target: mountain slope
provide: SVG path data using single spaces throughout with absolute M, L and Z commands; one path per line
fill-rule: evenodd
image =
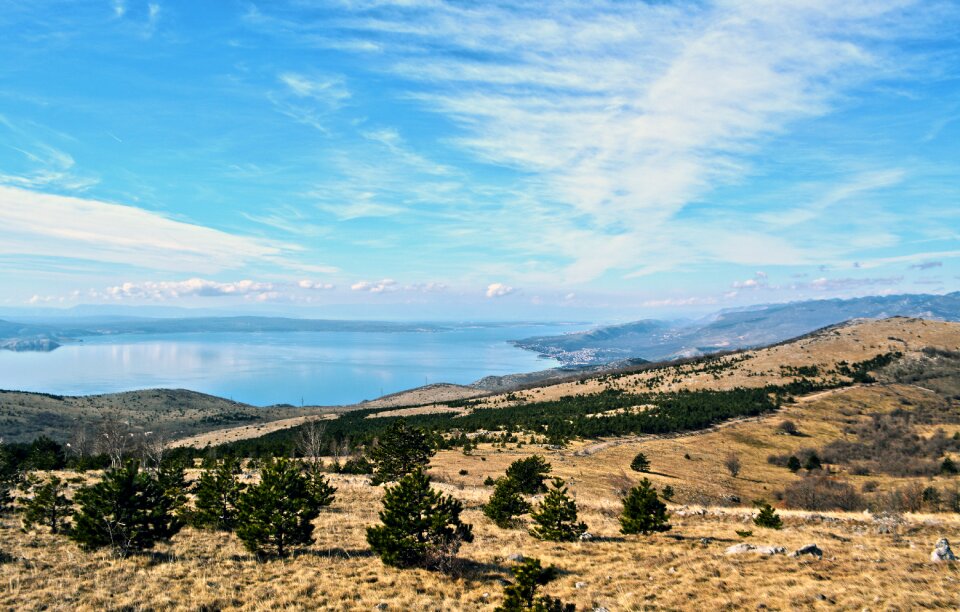
M 705 321 L 683 326 L 673 326 L 666 322 L 646 320 L 560 336 L 533 337 L 516 342 L 516 346 L 551 356 L 566 364 L 595 364 L 628 358 L 659 360 L 697 355 L 726 350 L 763 346 L 799 336 L 821 328 L 855 318 L 882 318 L 901 316 L 953 321 L 960 320 L 960 291 L 944 295 L 917 295 L 873 296 L 843 300 L 838 299 L 809 301 L 754 307 L 747 309 L 721 312 Z

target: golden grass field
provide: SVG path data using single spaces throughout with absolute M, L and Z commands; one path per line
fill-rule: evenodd
M 502 582 L 510 577 L 508 556 L 515 552 L 559 567 L 563 573 L 543 590 L 585 610 L 819 609 L 860 610 L 960 609 L 960 563 L 930 563 L 929 556 L 936 540 L 946 536 L 960 553 L 960 514 L 906 514 L 895 535 L 868 513 L 819 513 L 779 510 L 786 526 L 780 531 L 757 528 L 751 524 L 751 499 L 773 500 L 774 493 L 801 476 L 767 462 L 767 455 L 822 445 L 843 435 L 844 425 L 904 406 L 947 405 L 957 410 L 956 398 L 917 385 L 882 382 L 813 394 L 764 417 L 723 424 L 707 431 L 676 436 L 579 441 L 559 450 L 527 445 L 501 448 L 486 444 L 466 455 L 460 451 L 440 451 L 430 463 L 435 486 L 465 501 L 464 519 L 474 525 L 475 541 L 460 549 L 460 567 L 454 574 L 388 568 L 369 553 L 364 528 L 376 523 L 383 488 L 370 486 L 367 477 L 331 475 L 339 490 L 334 505 L 316 520 L 315 543 L 288 560 L 258 561 L 243 549 L 235 535 L 186 529 L 152 553 L 120 561 L 103 552 L 83 552 L 68 540 L 40 531 L 23 532 L 13 516 L 2 519 L 0 548 L 15 558 L 0 567 L 0 607 L 11 610 L 275 610 L 370 610 L 383 603 L 388 610 L 492 610 L 502 599 Z M 780 376 L 779 365 L 830 364 L 842 359 L 855 361 L 896 348 L 913 360 L 922 346 L 960 349 L 960 325 L 897 319 L 852 325 L 789 344 L 753 352 L 741 367 L 719 381 L 692 375 L 689 385 L 759 384 Z M 502 530 L 479 512 L 491 491 L 483 479 L 500 475 L 513 460 L 536 453 L 546 456 L 555 474 L 567 479 L 594 541 L 560 544 L 537 541 L 523 529 Z M 676 490 L 671 532 L 649 536 L 619 535 L 617 487 L 641 477 L 627 466 L 641 449 L 652 462 L 649 477 L 658 488 L 669 484 Z M 724 554 L 725 548 L 740 542 L 796 548 L 814 542 L 825 552 L 823 558 Z M 876 481 L 880 493 L 913 481 L 940 487 L 960 482 L 960 477 L 898 478 L 881 475 L 857 476 L 838 470 L 859 490 L 866 480 Z M 620 380 L 559 385 L 525 393 L 541 397 L 593 388 L 629 384 Z M 742 472 L 734 479 L 722 465 L 731 451 L 741 456 Z M 783 436 L 776 426 L 786 418 L 795 422 L 803 436 Z M 739 508 L 722 501 L 732 495 L 743 500 Z M 960 425 L 942 424 L 948 436 L 960 430 Z M 753 535 L 743 540 L 737 530 L 753 530 Z M 939 425 L 924 427 L 928 435 Z

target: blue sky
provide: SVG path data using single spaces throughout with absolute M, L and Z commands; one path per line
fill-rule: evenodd
M 274 2 L 6 1 L 0 8 L 0 306 L 64 307 L 94 303 L 222 308 L 337 316 L 623 320 L 657 316 L 682 317 L 746 304 L 871 294 L 955 291 L 960 281 L 960 7 L 956 2 L 863 1 L 755 2 L 444 2 L 437 0 L 342 0 Z

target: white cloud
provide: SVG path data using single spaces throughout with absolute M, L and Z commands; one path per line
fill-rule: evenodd
M 412 81 L 409 96 L 460 124 L 464 135 L 455 142 L 484 161 L 520 169 L 529 179 L 499 218 L 504 245 L 516 245 L 520 227 L 546 227 L 527 250 L 571 260 L 563 275 L 568 282 L 588 281 L 613 268 L 644 274 L 702 261 L 793 265 L 833 259 L 856 247 L 857 237 L 828 249 L 817 249 L 779 230 L 807 220 L 839 202 L 901 182 L 905 175 L 900 168 L 869 173 L 825 196 L 815 207 L 792 211 L 780 221 L 746 229 L 739 222 L 701 223 L 677 217 L 691 202 L 701 201 L 716 187 L 741 180 L 751 172 L 749 157 L 800 121 L 827 115 L 851 87 L 895 70 L 878 41 L 893 41 L 901 29 L 921 36 L 924 11 L 909 13 L 910 3 L 898 0 L 779 2 L 761 3 L 732 0 L 708 4 L 622 3 L 552 3 L 535 8 L 509 3 L 464 6 L 445 2 L 346 5 L 356 11 L 338 22 L 343 43 L 373 43 L 386 54 L 385 69 Z M 328 32 L 323 24 L 286 22 L 256 13 L 249 17 L 260 26 L 308 43 Z M 379 130 L 367 135 L 393 147 L 397 134 Z
M 492 283 L 488 285 L 485 294 L 487 298 L 497 298 L 509 295 L 515 291 L 513 288 L 502 283 Z
M 343 78 L 338 76 L 312 76 L 295 73 L 281 73 L 277 79 L 285 86 L 283 91 L 267 93 L 267 97 L 274 105 L 277 111 L 299 122 L 310 126 L 325 134 L 331 134 L 328 124 L 331 114 L 338 110 L 351 95 L 344 82 Z
M 207 273 L 239 268 L 256 261 L 283 263 L 281 258 L 290 247 L 172 219 L 161 214 L 134 207 L 88 199 L 39 193 L 17 188 L 0 186 L 0 255 L 64 257 L 127 265 L 158 270 L 198 273 Z
M 644 301 L 641 305 L 645 307 L 668 307 L 672 306 L 677 307 L 689 306 L 710 305 L 716 304 L 718 300 L 712 297 L 688 297 L 686 298 L 669 298 Z
M 273 292 L 274 287 L 273 283 L 257 282 L 250 280 L 243 280 L 235 282 L 219 282 L 196 278 L 183 281 L 157 281 L 127 282 L 107 288 L 103 293 L 104 297 L 112 299 L 165 300 L 192 296 L 207 297 L 242 296 L 252 295 L 259 300 L 261 295 Z
M 350 286 L 352 291 L 360 291 L 374 293 L 383 293 L 397 290 L 399 288 L 395 280 L 389 278 L 378 281 L 359 281 Z
M 300 288 L 310 290 L 331 290 L 335 288 L 333 284 L 320 281 L 314 281 L 307 279 L 305 279 L 298 282 L 297 284 Z

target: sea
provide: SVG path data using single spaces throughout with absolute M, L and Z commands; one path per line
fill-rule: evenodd
M 153 388 L 190 389 L 258 406 L 281 405 L 338 405 L 349 404 L 431 383 L 469 384 L 485 376 L 528 372 L 557 367 L 557 362 L 511 345 L 510 340 L 569 332 L 578 329 L 566 324 L 527 324 L 459 325 L 436 331 L 348 332 L 312 332 L 133 334 L 88 337 L 46 353 L 0 351 L 0 389 L 68 395 L 99 394 Z

